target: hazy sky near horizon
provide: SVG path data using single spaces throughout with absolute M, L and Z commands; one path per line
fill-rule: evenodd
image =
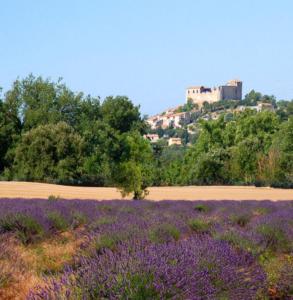
M 274 94 L 279 99 L 293 99 L 293 1 L 289 0 L 167 0 L 50 0 L 45 1 L 31 0 L 10 0 L 1 2 L 0 17 L 0 86 L 7 90 L 18 76 L 21 78 L 31 73 L 55 79 L 62 76 L 66 84 L 75 91 L 83 91 L 94 96 L 125 95 L 141 106 L 142 113 L 150 115 L 184 102 L 186 87 L 190 85 L 204 85 L 211 86 L 223 84 L 229 79 L 238 78 L 244 81 L 244 93 L 252 89 L 268 94 Z

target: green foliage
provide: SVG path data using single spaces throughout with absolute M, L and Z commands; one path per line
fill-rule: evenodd
M 244 227 L 250 222 L 251 216 L 248 214 L 235 214 L 230 216 L 230 219 L 232 223 L 241 226 L 239 227 Z
M 202 213 L 208 213 L 210 211 L 210 207 L 204 204 L 199 204 L 195 206 L 194 209 L 195 210 Z
M 105 249 L 109 249 L 113 251 L 116 249 L 117 245 L 123 241 L 127 240 L 136 234 L 136 229 L 130 227 L 127 231 L 123 231 L 109 234 L 103 234 L 94 242 L 95 250 L 99 253 L 105 250 Z M 109 218 L 104 224 L 110 224 L 109 222 Z M 100 225 L 102 224 L 102 220 L 99 220 Z M 113 223 L 113 220 L 110 222 Z M 105 218 L 104 221 L 106 220 Z
M 251 106 L 257 105 L 257 102 L 260 101 L 262 96 L 261 93 L 254 91 L 256 90 L 252 90 L 246 95 L 245 96 L 245 97 L 243 101 L 242 100 L 241 104 Z
M 11 274 L 8 274 L 3 272 L 3 275 L 1 271 L 0 270 L 0 289 L 2 289 L 8 286 L 9 286 L 10 282 L 12 281 L 11 276 L 12 278 Z
M 211 231 L 212 224 L 211 221 L 203 219 L 202 219 L 196 218 L 198 219 L 193 219 L 189 220 L 188 224 L 191 229 L 195 232 L 201 234 L 203 234 L 210 233 Z
M 264 225 L 260 225 L 257 229 L 257 233 L 258 233 L 262 236 L 265 249 L 273 252 L 280 251 L 286 252 L 291 249 L 290 248 L 290 243 L 288 238 L 285 233 L 279 226 L 275 226 L 267 224 L 262 224 Z
M 79 170 L 82 163 L 82 155 L 83 141 L 79 134 L 75 133 L 72 127 L 65 123 L 61 122 L 56 124 L 42 125 L 29 131 L 23 135 L 21 140 L 16 149 L 15 157 L 13 166 L 16 178 L 22 180 L 34 180 L 50 182 L 66 183 L 75 182 L 80 176 Z
M 143 138 L 138 132 L 134 132 L 131 134 L 123 134 L 120 139 L 121 153 L 119 159 L 113 167 L 114 172 L 113 177 L 116 184 L 120 189 L 123 196 L 133 193 L 133 199 L 143 199 L 148 193 L 146 188 L 151 184 L 152 180 L 153 167 L 152 162 L 152 150 L 150 145 L 148 141 Z
M 154 171 L 155 171 L 154 178 L 154 185 L 160 186 L 161 185 L 177 185 L 181 183 L 181 168 L 184 157 L 186 150 L 184 147 L 163 147 L 159 148 L 157 147 L 154 153 L 155 162 Z
M 290 117 L 288 121 L 283 123 L 281 126 L 279 133 L 275 135 L 273 140 L 272 147 L 276 152 L 277 156 L 274 170 L 273 185 L 275 186 L 288 187 L 293 186 L 293 117 Z
M 233 118 L 226 118 L 222 115 L 218 120 L 212 121 L 205 121 L 201 122 L 201 130 L 198 138 L 195 144 L 188 151 L 183 162 L 181 176 L 181 182 L 185 184 L 227 184 L 236 183 L 270 185 L 274 182 L 279 175 L 279 165 L 281 149 L 274 145 L 274 141 L 279 135 L 280 121 L 276 113 L 264 111 L 259 113 L 249 110 L 242 113 L 233 115 Z M 281 125 L 281 130 L 284 130 L 284 136 L 289 135 L 289 131 L 285 125 Z M 287 170 L 292 170 L 292 166 L 288 165 Z M 286 181 L 290 181 L 290 175 L 286 177 Z M 284 124 L 290 123 L 290 120 Z
M 154 243 L 162 243 L 167 242 L 171 240 L 179 240 L 180 236 L 180 232 L 174 225 L 170 224 L 161 224 L 150 230 L 149 235 L 149 239 Z
M 87 222 L 87 216 L 81 212 L 75 211 L 71 213 L 71 218 L 72 218 L 71 222 L 71 226 L 74 230 L 75 229 L 81 226 L 86 224 Z
M 263 268 L 264 268 L 267 275 L 267 279 L 269 286 L 273 287 L 277 287 L 277 295 L 278 299 L 290 299 L 293 295 L 293 257 L 289 255 L 285 257 L 278 257 L 274 256 L 267 260 L 263 263 L 261 262 Z
M 293 116 L 293 101 L 276 101 L 275 97 L 266 95 L 253 91 L 246 95 L 244 100 L 226 100 L 210 104 L 205 102 L 201 110 L 190 100 L 178 110 L 191 112 L 191 118 L 195 122 L 192 134 L 187 130 L 187 126 L 154 130 L 159 136 L 180 137 L 183 142 L 183 147 L 168 147 L 164 138 L 155 147 L 141 137 L 147 130 L 147 124 L 140 114 L 139 107 L 134 105 L 126 96 L 108 97 L 101 103 L 100 99 L 71 91 L 61 80 L 55 81 L 30 75 L 25 78 L 16 80 L 4 96 L 0 95 L 0 179 L 11 180 L 37 181 L 55 183 L 106 186 L 115 186 L 120 189 L 123 195 L 132 194 L 134 199 L 142 199 L 147 193 L 147 187 L 151 185 L 230 184 L 251 184 L 263 186 L 293 187 L 293 181 Z M 239 105 L 256 105 L 258 101 L 270 103 L 278 108 L 276 113 L 265 111 L 259 113 L 248 109 L 241 113 L 225 112 L 217 120 L 203 121 L 197 119 L 206 114 L 216 111 L 234 109 Z
M 83 99 L 83 93 L 75 94 L 62 83 L 61 78 L 56 83 L 48 79 L 44 79 L 40 77 L 34 77 L 32 74 L 21 80 L 16 80 L 13 84 L 12 89 L 6 94 L 6 103 L 12 105 L 17 115 L 22 121 L 22 125 L 25 131 L 26 131 L 41 125 L 54 124 L 63 121 L 72 126 L 75 125 L 79 117 L 80 112 L 78 108 L 79 104 Z
M 260 251 L 260 249 L 258 249 L 257 245 L 248 239 L 241 236 L 238 232 L 230 230 L 220 235 L 215 235 L 214 237 L 217 239 L 225 241 L 231 244 L 232 245 L 236 248 L 244 250 L 253 254 L 253 255 L 257 255 Z
M 198 110 L 199 108 L 198 104 L 193 102 L 193 100 L 192 99 L 188 99 L 186 104 L 183 104 L 185 105 L 179 107 L 175 112 L 177 113 L 184 112 L 189 112 L 193 110 Z
M 282 101 L 278 101 L 278 108 L 277 113 L 280 117 L 284 121 L 288 119 L 288 118 L 293 116 L 293 100 L 289 101 L 281 100 Z
M 107 235 L 103 235 L 96 241 L 95 246 L 95 248 L 98 253 L 105 249 L 109 249 L 113 251 L 115 248 L 117 244 L 120 240 L 118 236 L 119 235 L 110 235 L 112 236 Z
M 0 99 L 0 146 L 1 144 L 0 151 L 0 174 L 7 167 L 12 163 L 13 157 L 13 152 L 21 131 L 21 123 L 16 110 L 12 104 L 10 106 L 8 103 L 4 102 Z
M 127 281 L 130 283 L 126 285 L 124 283 L 123 286 L 123 299 L 138 300 L 151 300 L 160 299 L 159 294 L 155 288 L 154 285 L 154 278 L 153 274 L 149 273 L 144 273 L 142 274 L 131 274 L 127 277 Z
M 18 213 L 10 215 L 8 215 L 0 220 L 0 231 L 5 232 L 15 232 L 17 236 L 21 241 L 22 243 L 27 244 L 31 243 L 39 239 L 43 236 L 44 232 L 42 225 L 37 222 L 33 217 Z
M 50 222 L 52 228 L 58 231 L 65 231 L 69 228 L 69 224 L 67 220 L 65 218 L 60 212 L 56 211 L 50 211 L 49 213 L 48 211 L 47 217 Z
M 101 107 L 101 111 L 103 118 L 104 122 L 114 129 L 121 133 L 128 132 L 134 130 L 144 131 L 144 123 L 141 122 L 140 112 L 139 111 L 139 107 L 134 106 L 130 100 L 126 97 L 121 97 L 119 96 L 115 98 L 111 97 L 106 98 Z
M 145 131 L 146 125 L 140 115 L 139 107 L 133 105 L 127 97 L 108 97 L 101 105 L 99 99 L 72 92 L 60 79 L 56 82 L 30 75 L 24 79 L 15 81 L 11 89 L 5 95 L 5 99 L 0 99 L 0 173 L 6 179 L 37 181 L 72 184 L 119 185 L 126 193 L 133 192 L 137 198 L 142 197 L 149 182 L 144 161 L 149 156 L 142 156 L 139 160 L 136 154 L 131 158 L 127 156 L 133 153 L 125 153 L 125 148 L 129 147 L 128 135 L 133 137 L 137 141 Z M 131 170 L 127 175 L 131 177 L 128 183 L 123 183 L 114 176 L 119 169 L 124 170 L 130 164 Z M 140 146 L 139 150 L 143 150 L 142 142 L 138 142 Z M 134 182 L 137 175 L 138 181 Z M 131 146 L 134 151 L 135 146 Z
M 102 217 L 93 222 L 91 222 L 89 228 L 93 230 L 99 229 L 101 226 L 106 225 L 112 224 L 115 223 L 116 219 L 113 217 Z
M 60 196 L 50 195 L 48 197 L 48 201 L 51 202 L 55 202 L 59 200 L 60 200 Z

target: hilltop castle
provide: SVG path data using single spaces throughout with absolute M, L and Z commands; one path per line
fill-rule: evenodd
M 194 86 L 186 88 L 186 101 L 190 99 L 195 103 L 201 106 L 205 102 L 211 103 L 216 102 L 222 100 L 231 100 L 229 99 L 238 100 L 242 100 L 242 82 L 238 80 L 230 80 L 227 84 L 222 86 L 210 88 L 202 86 Z

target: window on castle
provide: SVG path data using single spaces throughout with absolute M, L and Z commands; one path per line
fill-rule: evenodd
M 194 93 L 195 93 L 194 89 L 193 92 Z

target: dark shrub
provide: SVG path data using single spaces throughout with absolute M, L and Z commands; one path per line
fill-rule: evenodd
M 210 211 L 210 207 L 204 204 L 199 204 L 195 206 L 194 209 L 199 212 L 206 213 L 208 213 Z
M 52 228 L 58 231 L 64 231 L 68 229 L 69 228 L 69 224 L 66 219 L 62 216 L 60 212 L 56 211 L 52 211 L 47 214 L 48 221 L 49 220 L 51 224 L 51 226 Z
M 0 220 L 0 231 L 5 232 L 15 232 L 20 240 L 23 242 L 21 243 L 27 244 L 35 241 L 43 236 L 44 232 L 43 228 L 33 217 L 18 213 L 16 214 L 8 215 Z
M 154 285 L 154 276 L 150 273 L 146 273 L 146 272 L 142 274 L 133 274 L 128 276 L 128 284 L 126 287 L 125 285 L 121 287 L 123 290 L 123 295 L 122 299 L 126 299 L 147 300 L 153 300 L 160 299 L 159 294 L 155 288 Z
M 271 212 L 271 209 L 270 209 L 266 207 L 258 207 L 254 210 L 254 214 L 259 215 L 265 215 Z
M 71 225 L 73 229 L 75 229 L 81 226 L 86 224 L 87 223 L 87 219 L 86 215 L 81 212 L 75 211 L 72 214 L 72 218 Z
M 102 217 L 98 218 L 98 219 L 94 221 L 89 224 L 89 228 L 92 230 L 96 230 L 106 225 L 109 225 L 115 223 L 116 219 L 117 218 L 111 217 Z
M 105 249 L 109 249 L 113 251 L 120 240 L 118 236 L 118 235 L 113 234 L 111 235 L 104 235 L 100 236 L 95 243 L 95 248 L 98 253 L 100 253 Z
M 288 261 L 286 265 L 283 266 L 283 267 L 280 271 L 279 279 L 276 288 L 277 286 L 277 292 L 280 299 L 293 299 L 293 263 L 292 258 L 291 256 L 291 261 Z
M 231 222 L 236 225 L 236 224 L 242 227 L 245 227 L 249 222 L 251 218 L 252 217 L 248 214 L 243 214 L 239 215 L 233 214 L 235 215 L 231 215 L 230 218 Z
M 191 219 L 193 220 L 189 220 L 188 224 L 189 226 L 194 232 L 203 234 L 206 233 L 210 233 L 211 229 L 211 227 L 212 223 L 210 221 L 202 219 Z
M 262 240 L 262 241 L 266 250 L 269 250 L 275 252 L 279 251 L 280 252 L 286 252 L 290 249 L 290 244 L 288 239 L 283 229 L 276 225 L 275 225 L 264 224 L 257 227 L 257 233 L 261 234 Z
M 228 231 L 222 234 L 215 235 L 214 238 L 217 239 L 228 242 L 230 244 L 236 248 L 244 250 L 253 254 L 253 255 L 257 255 L 259 253 L 259 249 L 256 244 L 252 241 L 240 235 L 238 232 L 234 231 Z
M 59 200 L 60 200 L 60 196 L 50 195 L 48 197 L 48 201 L 51 202 L 55 202 Z
M 152 242 L 157 243 L 162 243 L 167 242 L 173 240 L 179 240 L 180 236 L 180 232 L 174 225 L 168 224 L 162 224 L 150 230 L 149 234 L 149 238 Z

